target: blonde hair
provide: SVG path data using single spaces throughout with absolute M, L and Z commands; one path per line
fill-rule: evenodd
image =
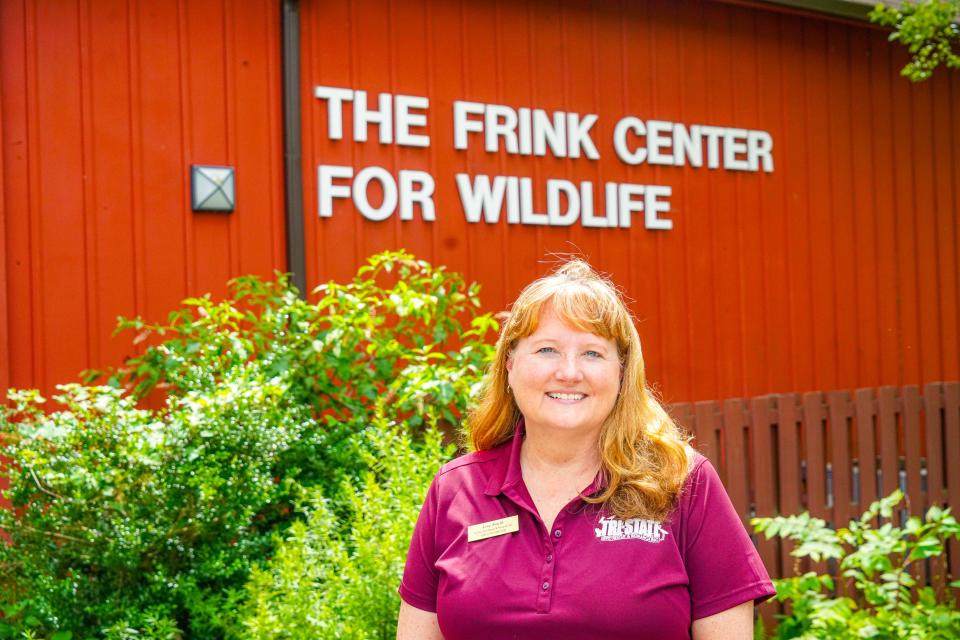
M 508 388 L 506 363 L 517 342 L 536 331 L 544 305 L 548 304 L 566 324 L 575 329 L 589 332 L 616 343 L 622 368 L 621 389 L 611 412 L 602 426 L 599 438 L 600 458 L 607 485 L 600 495 L 585 497 L 588 502 L 604 505 L 609 512 L 621 519 L 639 518 L 663 521 L 674 506 L 688 473 L 688 437 L 675 425 L 647 386 L 639 336 L 623 298 L 610 280 L 599 275 L 582 259 L 573 259 L 525 287 L 511 308 L 502 328 L 496 347 L 495 357 L 484 383 L 478 404 L 467 419 L 466 432 L 469 445 L 475 450 L 490 450 L 512 438 L 521 413 Z

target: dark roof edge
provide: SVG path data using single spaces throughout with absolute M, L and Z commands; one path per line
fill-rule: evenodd
M 868 15 L 875 5 L 842 0 L 761 0 L 762 4 L 778 5 L 841 17 L 869 22 Z

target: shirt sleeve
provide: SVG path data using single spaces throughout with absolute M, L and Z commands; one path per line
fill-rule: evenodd
M 435 567 L 436 555 L 435 551 L 437 506 L 438 502 L 438 474 L 433 480 L 427 494 L 416 523 L 407 555 L 402 581 L 398 591 L 404 601 L 415 608 L 434 613 L 438 610 L 436 605 L 438 582 L 438 574 Z
M 688 576 L 693 619 L 705 618 L 751 600 L 757 605 L 776 594 L 772 582 L 715 469 L 705 457 L 695 467 L 688 478 L 686 492 L 681 498 L 684 532 L 684 561 Z

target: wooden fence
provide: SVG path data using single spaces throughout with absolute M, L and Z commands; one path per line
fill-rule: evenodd
M 849 391 L 791 393 L 671 405 L 667 408 L 676 421 L 694 435 L 694 446 L 711 459 L 719 471 L 732 500 L 748 527 L 751 516 L 789 515 L 806 511 L 836 526 L 844 526 L 877 499 L 900 487 L 907 496 L 902 516 L 923 514 L 931 504 L 960 508 L 960 382 L 925 384 L 922 395 L 918 386 L 868 388 Z M 949 546 L 947 555 L 916 569 L 917 578 L 940 589 L 960 575 L 960 550 L 954 540 Z M 759 537 L 757 543 L 762 559 L 773 577 L 793 575 L 794 559 L 789 556 L 789 545 Z

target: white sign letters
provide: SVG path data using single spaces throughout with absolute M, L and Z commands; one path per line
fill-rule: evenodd
M 581 225 L 590 228 L 630 228 L 636 214 L 648 230 L 671 230 L 671 186 L 609 182 L 598 185 L 593 182 L 551 178 L 535 186 L 531 177 L 458 173 L 453 176 L 467 223 L 561 226 Z M 616 157 L 627 166 L 648 165 L 773 173 L 773 138 L 767 131 L 650 119 L 627 115 L 616 122 L 610 142 Z M 456 100 L 452 106 L 454 150 L 462 151 L 478 146 L 493 154 L 599 160 L 597 129 L 598 115 Z M 399 210 L 401 220 L 413 220 L 415 209 L 425 222 L 437 219 L 433 196 L 437 185 L 434 176 L 424 171 L 400 170 L 396 177 L 381 166 L 368 166 L 355 171 L 351 166 L 319 165 L 317 175 L 319 217 L 332 217 L 335 199 L 350 199 L 361 216 L 372 221 L 384 221 Z M 374 140 L 383 145 L 428 148 L 431 142 L 428 127 L 429 98 L 380 92 L 375 98 L 366 91 L 317 85 L 313 95 L 326 105 L 326 135 L 331 141 L 344 139 L 344 111 L 350 109 L 353 141 L 364 143 Z M 544 189 L 546 210 L 534 211 L 534 189 Z M 382 195 L 379 206 L 371 205 L 370 188 Z

